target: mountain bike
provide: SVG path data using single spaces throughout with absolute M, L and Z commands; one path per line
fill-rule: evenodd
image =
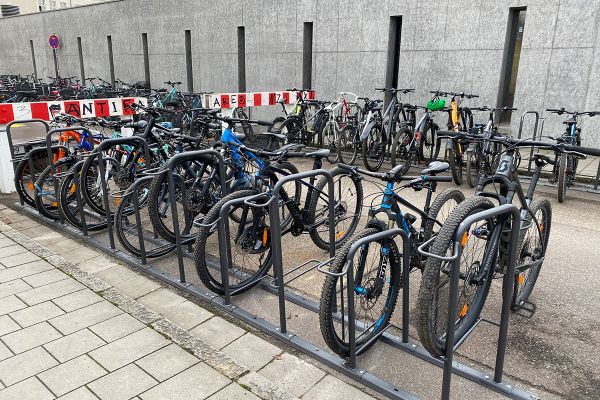
M 554 165 L 552 174 L 551 183 L 557 184 L 558 192 L 558 201 L 562 203 L 565 199 L 567 190 L 575 181 L 578 164 L 578 157 L 562 152 L 556 152 Z M 570 116 L 563 122 L 566 126 L 565 131 L 560 137 L 556 139 L 558 143 L 563 143 L 567 145 L 572 145 L 581 146 L 581 128 L 577 127 L 579 117 L 586 115 L 591 117 L 600 114 L 598 111 L 579 112 L 575 111 L 566 111 L 564 107 L 560 109 L 547 109 L 546 111 L 560 115 L 566 114 Z
M 324 127 L 321 132 L 321 136 L 322 148 L 326 148 L 330 150 L 330 154 L 326 159 L 331 163 L 337 162 L 339 157 L 337 147 L 340 135 L 340 130 L 344 128 L 353 117 L 352 111 L 356 106 L 358 98 L 356 94 L 348 92 L 338 92 L 337 99 L 324 107 L 324 113 L 326 114 Z
M 270 222 L 267 210 L 259 204 L 265 204 L 268 200 L 270 188 L 279 181 L 279 176 L 290 174 L 276 167 L 277 163 L 300 157 L 313 159 L 313 169 L 320 169 L 324 160 L 329 154 L 329 150 L 325 149 L 309 152 L 300 151 L 301 145 L 289 144 L 276 151 L 268 151 L 253 149 L 234 143 L 242 153 L 252 157 L 257 157 L 258 170 L 252 180 L 252 187 L 234 192 L 221 199 L 208 213 L 204 218 L 195 243 L 194 258 L 197 271 L 202 282 L 210 290 L 219 294 L 223 294 L 221 269 L 210 266 L 219 264 L 219 244 L 216 232 L 220 210 L 226 202 L 262 193 L 266 194 L 266 199 L 256 200 L 259 206 L 251 206 L 245 203 L 239 204 L 229 210 L 229 217 L 232 264 L 229 279 L 232 293 L 238 294 L 248 290 L 259 282 L 268 272 L 272 263 Z M 299 195 L 298 182 L 283 187 L 280 193 L 281 205 L 287 212 L 287 217 L 281 220 L 282 236 L 289 234 L 296 236 L 308 233 L 314 244 L 321 249 L 329 249 L 329 202 L 334 201 L 335 237 L 335 246 L 339 247 L 353 232 L 357 225 L 361 214 L 363 190 L 360 178 L 337 167 L 330 172 L 334 180 L 334 198 L 330 200 L 326 187 L 327 181 L 324 177 L 318 180 L 314 176 L 304 183 L 309 188 L 304 195 Z
M 501 108 L 491 108 L 484 106 L 483 107 L 471 108 L 471 111 L 478 111 L 489 112 L 488 122 L 484 125 L 475 125 L 474 129 L 481 132 L 484 136 L 483 140 L 470 144 L 465 152 L 466 156 L 466 178 L 469 187 L 474 188 L 479 181 L 481 175 L 492 175 L 496 168 L 501 147 L 498 143 L 485 140 L 498 135 L 498 128 L 496 122 L 496 114 L 509 111 L 515 111 L 516 108 L 503 107 Z
M 438 158 L 440 147 L 436 134 L 439 127 L 434 121 L 434 112 L 444 109 L 446 99 L 440 98 L 440 91 L 432 91 L 433 97 L 428 103 L 426 107 L 414 106 L 406 106 L 405 109 L 410 110 L 415 113 L 417 109 L 424 109 L 424 113 L 415 124 L 407 124 L 397 131 L 393 138 L 390 152 L 391 164 L 394 165 L 401 163 L 405 165 L 405 172 L 407 172 L 412 164 L 421 161 L 433 161 Z
M 407 233 L 411 244 L 410 265 L 401 265 L 400 251 L 393 239 L 389 238 L 365 244 L 357 253 L 352 265 L 354 269 L 354 300 L 357 323 L 356 342 L 357 349 L 365 344 L 364 350 L 376 343 L 374 339 L 386 328 L 394 310 L 401 284 L 402 268 L 423 268 L 424 259 L 417 251 L 418 246 L 436 234 L 453 208 L 464 200 L 464 195 L 458 189 L 450 188 L 440 193 L 431 204 L 432 195 L 436 190 L 437 182 L 451 182 L 451 176 L 436 176 L 448 169 L 449 165 L 444 162 L 433 162 L 418 176 L 403 176 L 403 167 L 399 165 L 384 173 L 371 172 L 354 167 L 339 165 L 353 174 L 362 174 L 385 182 L 385 186 L 372 201 L 366 228 L 352 236 L 337 253 L 329 271 L 339 274 L 346 266 L 348 253 L 351 247 L 357 240 L 397 226 Z M 320 298 L 319 317 L 321 332 L 326 343 L 336 353 L 346 357 L 349 353 L 348 316 L 344 314 L 344 295 L 348 288 L 341 284 L 339 276 L 328 275 L 324 283 Z M 423 210 L 397 194 L 407 187 L 417 191 L 425 189 L 427 193 Z M 416 225 L 417 217 L 409 213 L 402 213 L 400 206 L 405 206 L 420 217 L 420 227 Z M 398 183 L 402 184 L 398 189 L 394 186 Z
M 375 89 L 391 96 L 386 111 L 382 113 L 383 104 L 372 107 L 366 115 L 364 127 L 360 136 L 362 143 L 361 147 L 364 166 L 368 170 L 374 172 L 379 170 L 389 149 L 391 144 L 391 140 L 397 129 L 405 124 L 414 124 L 414 110 L 405 108 L 398 98 L 398 93 L 406 94 L 414 91 L 414 89 L 379 88 Z
M 450 107 L 444 109 L 448 114 L 448 130 L 457 132 L 460 131 L 466 132 L 473 128 L 473 118 L 472 113 L 468 107 L 460 107 L 465 99 L 469 99 L 478 98 L 478 95 L 452 92 L 438 92 L 440 96 L 451 97 L 450 103 Z M 454 182 L 458 185 L 462 184 L 463 166 L 463 155 L 468 144 L 468 141 L 461 141 L 461 139 L 456 138 L 446 141 L 445 159 L 449 162 Z
M 463 249 L 460 261 L 458 304 L 456 310 L 450 310 L 456 317 L 455 345 L 460 342 L 479 320 L 494 274 L 505 274 L 509 259 L 510 226 L 513 222 L 520 224 L 520 231 L 515 272 L 512 306 L 515 310 L 525 307 L 538 277 L 545 258 L 551 227 L 552 212 L 550 202 L 543 198 L 534 198 L 534 192 L 543 167 L 555 162 L 543 154 L 534 154 L 535 169 L 526 193 L 521 185 L 517 171 L 520 161 L 519 147 L 532 147 L 548 149 L 584 158 L 585 154 L 600 155 L 600 150 L 567 145 L 528 140 L 517 140 L 505 137 L 487 138 L 505 147 L 493 176 L 482 176 L 477 186 L 475 195 L 467 199 L 454 209 L 436 236 L 428 253 L 442 257 L 453 254 L 455 233 L 462 221 L 469 216 L 494 207 L 491 198 L 499 204 L 512 204 L 514 199 L 520 208 L 520 221 L 511 221 L 505 215 L 474 223 L 460 240 Z M 453 263 L 428 256 L 420 286 L 417 305 L 418 313 L 418 332 L 421 343 L 434 356 L 443 356 L 446 345 L 446 333 L 448 314 L 449 278 Z M 438 135 L 471 140 L 481 140 L 482 136 L 453 132 L 439 132 Z
M 373 101 L 366 97 L 358 97 L 355 105 L 356 111 L 352 114 L 348 116 L 345 126 L 339 132 L 336 146 L 337 154 L 337 161 L 347 165 L 352 165 L 356 160 L 359 153 L 362 154 L 362 142 L 360 138 L 364 124 L 364 117 L 371 108 L 375 107 L 379 102 Z M 361 107 L 359 100 L 363 103 Z

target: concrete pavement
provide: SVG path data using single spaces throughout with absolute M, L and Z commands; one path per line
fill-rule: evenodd
M 370 395 L 254 334 L 147 278 L 134 272 L 96 252 L 4 206 L 0 206 L 0 297 L 0 399 L 136 399 L 294 399 L 371 399 Z

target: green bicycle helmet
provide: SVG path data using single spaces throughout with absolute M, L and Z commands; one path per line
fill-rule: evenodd
M 428 102 L 427 107 L 430 111 L 437 111 L 442 110 L 445 106 L 446 103 L 444 98 L 439 98 L 441 99 L 433 99 Z

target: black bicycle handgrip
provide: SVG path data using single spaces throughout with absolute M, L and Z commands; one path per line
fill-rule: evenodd
M 584 147 L 579 146 L 565 145 L 564 147 L 566 151 L 569 151 L 576 152 L 591 156 L 595 156 L 600 157 L 600 149 L 596 148 Z
M 274 123 L 270 121 L 258 120 L 255 122 L 259 125 L 271 127 L 274 126 Z

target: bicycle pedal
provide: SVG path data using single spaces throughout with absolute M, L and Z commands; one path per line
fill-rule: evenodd
M 514 312 L 518 315 L 528 319 L 532 318 L 535 313 L 537 309 L 537 308 L 536 304 L 527 300 L 524 300 L 526 301 L 522 301 L 519 305 L 513 307 Z

